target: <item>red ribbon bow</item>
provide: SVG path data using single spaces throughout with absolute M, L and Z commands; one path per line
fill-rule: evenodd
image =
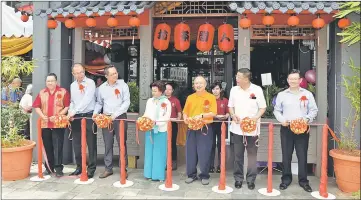
M 250 97 L 252 100 L 255 96 L 255 94 L 253 93 L 252 94 L 251 92 Z

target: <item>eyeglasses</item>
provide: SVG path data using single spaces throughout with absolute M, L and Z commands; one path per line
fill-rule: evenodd
M 85 73 L 85 71 L 81 71 L 81 72 L 74 73 L 73 71 L 73 75 L 80 75 Z

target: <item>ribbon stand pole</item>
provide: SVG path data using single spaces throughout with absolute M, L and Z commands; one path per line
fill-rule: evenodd
M 87 145 L 86 140 L 86 119 L 84 118 L 82 119 L 81 120 L 81 146 L 82 164 L 82 172 L 80 178 L 75 180 L 74 183 L 77 184 L 90 184 L 94 182 L 94 179 L 92 178 L 88 179 L 87 172 L 86 167 L 87 169 L 86 160 L 86 149 Z
M 219 185 L 212 188 L 212 191 L 218 193 L 223 194 L 227 194 L 233 192 L 233 188 L 226 186 L 226 146 L 225 142 L 226 136 L 226 127 L 225 122 L 222 122 L 221 129 L 221 156 L 220 170 L 221 170 L 220 174 Z
M 328 140 L 328 127 L 325 123 L 325 125 L 323 125 L 322 142 L 322 148 L 321 175 L 320 182 L 319 191 L 315 191 L 310 194 L 315 198 L 320 199 L 336 199 L 336 197 L 332 194 L 327 192 L 327 184 L 328 180 L 327 173 L 327 166 Z
M 43 145 L 42 136 L 41 122 L 41 118 L 39 117 L 37 121 L 37 125 L 38 133 L 37 137 L 38 142 L 37 147 L 38 153 L 37 151 L 38 157 L 38 175 L 30 178 L 31 181 L 36 182 L 40 182 L 48 179 L 52 177 L 49 175 L 43 175 L 42 166 L 42 149 Z
M 118 181 L 114 183 L 113 184 L 114 187 L 123 188 L 129 187 L 133 185 L 134 184 L 133 182 L 126 179 L 126 171 L 125 152 L 125 144 L 124 146 L 125 141 L 124 124 L 124 120 L 120 120 L 119 123 L 119 128 L 120 146 L 120 153 L 119 151 L 121 164 L 120 167 L 120 181 Z
M 165 184 L 161 184 L 159 187 L 160 190 L 167 191 L 175 191 L 179 189 L 179 187 L 177 184 L 173 184 L 172 181 L 172 126 L 171 121 L 169 121 L 167 127 L 167 166 L 166 179 Z
M 280 191 L 277 190 L 272 188 L 272 180 L 273 164 L 272 166 L 273 158 L 273 135 L 274 137 L 273 130 L 274 126 L 273 123 L 270 123 L 269 125 L 269 129 L 268 154 L 268 179 L 267 188 L 262 188 L 258 190 L 259 193 L 266 196 L 276 196 L 280 195 Z

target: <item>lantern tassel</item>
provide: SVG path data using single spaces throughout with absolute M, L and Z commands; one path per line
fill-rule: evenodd
M 112 29 L 110 42 L 110 46 L 112 43 L 112 37 L 113 29 Z
M 268 37 L 267 40 L 269 44 L 270 37 L 270 33 L 268 32 L 267 35 Z
M 134 33 L 135 31 L 133 27 L 133 32 L 132 36 L 133 34 L 132 41 L 132 45 L 134 45 L 134 41 L 135 37 L 134 35 L 136 34 Z
M 246 47 L 246 43 L 247 39 L 248 38 L 244 37 L 244 47 Z
M 292 45 L 294 45 L 294 36 L 292 32 Z

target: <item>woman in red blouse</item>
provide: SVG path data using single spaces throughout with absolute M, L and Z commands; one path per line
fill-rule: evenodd
M 227 120 L 229 116 L 228 107 L 228 99 L 223 97 L 223 92 L 222 88 L 221 83 L 217 82 L 211 86 L 211 89 L 214 96 L 215 94 L 217 105 L 217 115 L 216 115 L 214 120 Z M 212 125 L 214 134 L 213 135 L 213 142 L 211 155 L 210 162 L 210 168 L 209 172 L 213 174 L 215 170 L 214 166 L 215 154 L 215 149 L 217 145 L 218 159 L 216 172 L 220 174 L 220 162 L 221 142 L 221 126 L 222 124 L 218 122 L 213 122 Z M 217 138 L 217 143 L 216 141 Z
M 42 120 L 41 126 L 42 130 L 42 138 L 50 169 L 45 164 L 46 169 L 49 174 L 55 169 L 57 177 L 63 176 L 63 167 L 62 163 L 63 151 L 63 144 L 64 140 L 65 128 L 59 128 L 55 127 L 54 120 L 56 115 L 64 115 L 67 113 L 70 103 L 70 97 L 69 93 L 66 89 L 62 88 L 57 85 L 57 76 L 53 73 L 49 73 L 46 78 L 46 88 L 41 90 L 37 96 L 32 106 L 35 110 Z

